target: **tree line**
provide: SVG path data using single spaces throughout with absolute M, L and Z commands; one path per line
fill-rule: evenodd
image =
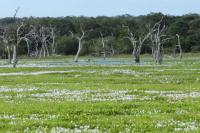
M 32 17 L 26 18 L 18 18 L 16 17 L 18 10 L 17 10 L 13 17 L 4 18 L 0 19 L 0 57 L 8 59 L 9 63 L 17 64 L 17 55 L 24 55 L 38 57 L 60 54 L 67 55 L 76 55 L 73 61 L 77 62 L 79 54 L 80 55 L 102 56 L 104 58 L 118 54 L 132 54 L 136 62 L 140 63 L 140 55 L 144 53 L 150 53 L 156 62 L 161 64 L 163 59 L 163 54 L 169 54 L 175 57 L 178 51 L 180 59 L 182 56 L 182 52 L 195 52 L 200 51 L 200 16 L 197 14 L 189 14 L 181 16 L 177 16 L 165 15 L 161 13 L 152 13 L 147 15 L 139 16 L 124 15 L 112 17 L 101 16 L 95 17 L 83 17 L 85 16 L 75 17 L 71 16 L 54 18 L 49 17 L 41 18 Z

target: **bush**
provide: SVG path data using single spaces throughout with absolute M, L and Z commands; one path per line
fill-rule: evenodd
M 76 54 L 78 47 L 78 43 L 76 39 L 70 37 L 64 36 L 59 38 L 58 38 L 56 42 L 57 42 L 56 52 L 60 54 L 69 55 Z
M 197 46 L 192 46 L 191 51 L 194 52 L 199 52 L 200 50 L 200 45 L 195 45 Z

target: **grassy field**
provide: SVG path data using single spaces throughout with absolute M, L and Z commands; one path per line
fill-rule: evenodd
M 44 133 L 49 132 L 56 133 L 67 132 L 74 133 L 79 132 L 88 133 L 105 133 L 116 133 L 121 132 L 125 133 L 140 132 L 157 133 L 164 132 L 200 132 L 200 54 L 185 54 L 182 60 L 166 57 L 163 65 L 157 65 L 152 61 L 148 55 L 142 57 L 143 62 L 139 65 L 134 63 L 131 57 L 123 56 L 110 58 L 105 61 L 99 58 L 92 58 L 89 60 L 85 57 L 78 63 L 73 63 L 71 57 L 58 57 L 46 59 L 20 59 L 18 68 L 14 69 L 3 60 L 0 60 L 0 132 L 35 132 Z

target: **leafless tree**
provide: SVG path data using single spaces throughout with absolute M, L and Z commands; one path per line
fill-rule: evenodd
M 100 32 L 101 39 L 102 47 L 103 53 L 102 51 L 104 59 L 105 60 L 106 59 L 106 55 L 105 42 L 105 38 L 103 36 L 102 32 Z
M 34 45 L 39 46 L 35 44 L 37 44 L 38 43 L 34 40 L 36 40 L 36 35 L 37 37 L 35 30 L 36 29 L 32 26 L 30 26 L 28 30 L 29 30 L 27 34 L 25 36 L 24 42 L 25 41 L 27 45 L 27 54 L 28 56 L 32 56 L 33 52 L 32 54 L 33 43 Z M 37 50 L 37 56 L 38 54 L 38 47 L 36 48 Z
M 16 39 L 14 44 L 13 45 L 13 49 L 12 62 L 14 69 L 16 67 L 17 63 L 17 47 L 21 40 L 20 39 L 20 32 L 21 28 L 25 25 L 22 23 L 21 25 L 17 27 L 17 31 L 15 32 L 17 32 L 15 36 L 14 34 L 14 39 Z M 16 22 L 16 16 L 19 11 L 20 8 L 17 8 L 14 15 L 14 19 Z
M 104 61 L 108 55 L 112 55 L 112 57 L 115 53 L 112 42 L 111 42 L 114 38 L 114 36 L 112 32 L 111 35 L 105 37 L 101 31 L 100 33 L 100 38 L 99 43 L 100 43 L 102 47 L 102 51 L 99 53 L 103 54 Z
M 83 40 L 85 36 L 86 33 L 83 29 L 81 25 L 80 27 L 81 31 L 81 35 L 80 36 L 78 35 L 74 35 L 74 34 L 71 30 L 70 32 L 72 36 L 73 37 L 77 39 L 78 41 L 78 50 L 74 59 L 75 62 L 78 62 L 78 58 L 82 49 L 84 43 Z
M 11 64 L 11 49 L 10 40 L 11 42 L 8 32 L 8 28 L 6 27 L 1 27 L 1 33 L 0 38 L 4 48 L 5 48 L 6 54 L 7 52 L 8 63 Z
M 49 53 L 48 45 L 49 37 L 49 28 L 47 27 L 41 26 L 40 29 L 40 34 L 39 38 L 40 36 L 41 46 L 42 44 L 40 51 L 40 58 L 42 55 L 42 53 L 44 57 L 47 56 L 51 55 Z
M 13 47 L 13 51 L 12 62 L 14 69 L 16 67 L 17 63 L 17 47 L 20 45 L 21 41 L 25 41 L 27 44 L 28 47 L 29 43 L 28 45 L 29 41 L 29 40 L 26 36 L 26 34 L 25 34 L 23 29 L 25 25 L 24 25 L 23 21 L 18 27 L 17 25 L 17 29 L 16 34 L 13 40 L 14 40 Z
M 112 56 L 114 56 L 115 52 L 114 48 L 112 42 L 110 47 L 111 47 Z M 111 35 L 110 40 L 114 41 L 112 40 L 114 40 L 114 36 L 112 32 Z
M 152 29 L 149 29 L 149 32 L 143 35 L 138 36 L 140 37 L 135 37 L 134 35 L 128 26 L 122 26 L 123 28 L 127 28 L 128 32 L 128 36 L 124 38 L 126 38 L 129 39 L 133 47 L 133 51 L 132 53 L 135 59 L 136 64 L 137 63 L 140 63 L 140 58 L 141 50 L 142 46 L 144 43 L 150 36 L 153 32 L 154 31 L 153 27 Z
M 42 39 L 40 27 L 38 27 L 31 25 L 29 30 L 28 34 L 26 34 L 27 39 L 28 37 L 29 42 L 27 46 L 27 51 L 28 49 L 27 53 L 28 51 L 28 56 L 36 56 L 36 57 L 40 55 L 38 54 L 41 54 L 41 47 L 43 47 L 38 44 L 41 44 L 42 46 Z M 40 48 L 40 52 L 39 51 Z
M 25 25 L 24 22 L 22 22 L 18 23 L 16 20 L 16 16 L 20 8 L 17 8 L 15 12 L 14 17 L 13 17 L 15 22 L 14 24 L 14 28 L 10 28 L 10 32 L 8 33 L 7 33 L 9 37 L 9 41 L 10 41 L 12 45 L 11 44 L 12 48 L 12 63 L 14 68 L 16 67 L 17 63 L 17 48 L 21 42 L 21 41 L 25 41 L 27 44 L 28 47 L 29 45 L 29 39 L 26 37 L 27 35 L 24 30 Z
M 49 26 L 51 27 L 44 26 L 40 26 L 42 25 L 37 26 L 31 25 L 29 28 L 29 30 L 25 37 L 27 38 L 23 40 L 27 42 L 27 48 L 28 56 L 37 56 L 41 57 L 44 56 L 49 56 L 50 54 L 49 50 L 50 51 L 51 49 L 51 55 L 55 54 L 55 27 Z
M 55 31 L 55 27 L 50 26 L 51 40 L 52 38 L 51 47 L 51 54 L 54 55 L 55 55 L 56 50 L 55 49 L 55 40 L 56 36 Z
M 155 24 L 153 29 L 154 29 L 151 35 L 152 47 L 152 53 L 154 60 L 155 58 L 156 63 L 162 64 L 163 60 L 164 53 L 164 49 L 163 45 L 168 41 L 174 37 L 169 37 L 164 33 L 167 31 L 167 27 L 166 27 L 164 23 L 163 25 L 163 17 L 160 21 Z
M 179 56 L 181 60 L 182 58 L 182 49 L 180 39 L 180 35 L 178 34 L 176 34 L 177 39 L 178 43 L 176 46 L 175 51 L 175 55 L 176 53 L 177 48 L 179 51 Z

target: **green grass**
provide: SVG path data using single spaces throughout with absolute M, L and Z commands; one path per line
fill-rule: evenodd
M 72 63 L 72 57 L 56 57 L 45 59 L 28 59 L 23 57 L 19 61 L 19 67 L 15 69 L 9 67 L 5 60 L 1 60 L 0 75 L 0 132 L 57 132 L 106 132 L 110 133 L 127 132 L 148 132 L 152 133 L 169 132 L 200 132 L 200 58 L 199 54 L 185 54 L 182 60 L 166 57 L 163 65 L 157 65 L 152 61 L 148 55 L 142 56 L 142 65 L 134 64 L 131 58 L 126 55 L 110 58 L 105 63 L 99 58 L 92 58 L 91 62 L 86 61 L 88 57 L 83 57 L 80 64 Z M 32 64 L 37 65 L 41 67 L 33 67 Z M 37 72 L 47 72 L 37 74 Z

